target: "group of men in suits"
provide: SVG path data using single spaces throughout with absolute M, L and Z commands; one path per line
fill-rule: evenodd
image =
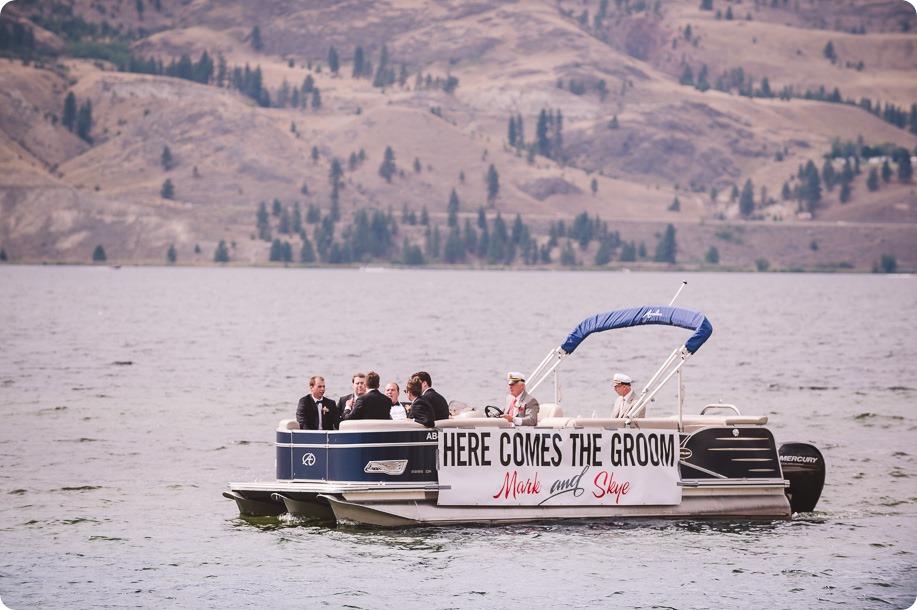
M 380 376 L 372 370 L 369 374 L 357 373 L 352 378 L 353 393 L 340 397 L 337 403 L 325 396 L 325 382 L 322 376 L 314 376 L 309 379 L 310 393 L 299 400 L 296 417 L 301 429 L 318 430 L 337 430 L 341 421 L 367 419 L 392 419 L 391 412 L 394 400 L 380 391 Z M 448 403 L 445 398 L 432 388 L 432 379 L 426 371 L 420 371 L 411 376 L 406 387 L 407 393 L 412 402 L 408 408 L 411 418 L 428 427 L 433 427 L 436 419 L 445 419 L 449 417 Z

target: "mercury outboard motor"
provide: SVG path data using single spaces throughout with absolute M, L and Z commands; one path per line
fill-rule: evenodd
M 807 512 L 813 511 L 820 497 L 824 484 L 826 467 L 823 456 L 815 446 L 809 444 L 792 442 L 782 444 L 779 448 L 779 456 L 784 478 L 790 483 L 785 492 L 790 503 L 791 509 L 794 513 Z

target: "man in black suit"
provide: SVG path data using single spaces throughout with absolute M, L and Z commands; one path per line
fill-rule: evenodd
M 425 371 L 420 371 L 411 376 L 419 378 L 422 384 L 422 392 L 421 397 L 432 405 L 436 419 L 449 419 L 449 409 L 447 400 L 432 388 L 432 380 L 430 375 Z
M 423 391 L 420 377 L 414 376 L 407 381 L 405 387 L 408 398 L 411 399 L 410 412 L 411 419 L 429 428 L 435 427 L 435 422 L 436 418 L 433 407 L 428 401 L 421 397 Z
M 296 417 L 301 429 L 314 430 L 334 430 L 339 427 L 340 415 L 334 401 L 324 397 L 325 389 L 325 379 L 320 376 L 312 376 L 309 381 L 310 393 L 300 399 L 297 409 Z
M 359 372 L 352 376 L 352 381 L 353 393 L 340 397 L 337 404 L 338 411 L 341 416 L 341 420 L 346 419 L 349 414 L 352 410 L 355 400 L 366 393 L 366 374 Z
M 366 376 L 366 384 L 367 392 L 354 400 L 352 412 L 345 418 L 349 420 L 372 419 L 378 419 L 391 420 L 391 413 L 392 400 L 379 390 L 380 382 L 380 377 L 378 373 L 371 371 Z

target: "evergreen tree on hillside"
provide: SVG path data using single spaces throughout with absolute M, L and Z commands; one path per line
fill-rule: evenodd
M 822 170 L 822 178 L 825 186 L 829 192 L 832 191 L 837 180 L 837 176 L 833 166 L 832 159 L 830 158 L 826 158 Z
M 394 83 L 395 79 L 394 75 L 394 71 L 389 68 L 388 61 L 388 53 L 387 46 L 383 44 L 380 54 L 379 64 L 378 64 L 373 82 L 374 87 L 382 88 Z
M 457 215 L 460 206 L 460 202 L 454 187 L 451 192 L 447 206 L 448 220 L 448 227 L 457 227 L 458 225 Z
M 104 262 L 107 260 L 107 256 L 103 246 L 99 243 L 95 248 L 92 254 L 92 262 Z
M 174 186 L 170 179 L 166 179 L 162 185 L 160 195 L 164 199 L 173 199 L 174 195 Z
M 256 227 L 259 239 L 266 241 L 270 241 L 270 234 L 269 215 L 265 201 L 261 201 L 256 216 Z
M 172 169 L 173 158 L 170 150 L 168 146 L 164 146 L 161 155 L 161 164 L 164 170 L 168 171 Z
M 499 176 L 493 164 L 490 164 L 487 175 L 487 202 L 492 205 L 496 199 L 499 193 Z
M 395 155 L 391 147 L 387 146 L 384 153 L 383 161 L 379 169 L 379 175 L 383 177 L 388 183 L 391 183 L 392 177 L 396 172 Z
M 754 202 L 753 198 L 754 194 L 754 189 L 751 180 L 749 178 L 743 187 L 739 200 L 739 209 L 741 215 L 747 218 L 754 212 Z
M 224 263 L 229 262 L 230 258 L 228 248 L 224 240 L 220 240 L 214 254 L 214 262 L 220 263 Z
M 676 252 L 677 248 L 675 236 L 676 231 L 673 225 L 669 223 L 662 238 L 657 246 L 656 252 L 654 258 L 655 262 L 663 262 L 671 264 L 676 264 Z
M 355 78 L 360 78 L 364 76 L 365 65 L 364 52 L 363 48 L 357 45 L 354 55 L 352 75 Z
M 566 266 L 573 267 L 577 265 L 577 260 L 573 245 L 571 240 L 567 240 L 565 245 L 561 251 L 560 260 L 561 265 Z
M 255 25 L 252 29 L 250 35 L 250 41 L 251 45 L 256 51 L 260 51 L 263 47 L 263 43 L 261 38 L 261 34 L 259 26 Z
M 911 163 L 910 154 L 908 150 L 904 148 L 898 148 L 893 155 L 893 157 L 898 163 L 898 178 L 901 183 L 910 183 L 913 176 L 913 169 Z
M 806 210 L 810 212 L 814 211 L 821 199 L 821 182 L 818 171 L 813 161 L 809 160 L 804 168 L 800 177 L 803 182 L 802 187 L 802 201 L 805 205 Z M 846 166 L 849 171 L 849 162 Z
M 477 232 L 472 225 L 470 218 L 466 218 L 463 233 L 463 243 L 467 253 L 474 254 L 477 249 Z
M 680 85 L 693 86 L 694 84 L 694 76 L 693 71 L 689 65 L 685 65 L 679 80 Z
M 876 192 L 879 188 L 879 175 L 877 170 L 874 166 L 870 170 L 869 175 L 867 181 L 867 187 L 870 192 Z
M 463 262 L 465 258 L 466 249 L 457 222 L 454 226 L 452 224 L 443 249 L 443 261 L 451 264 Z
M 77 106 L 76 97 L 72 91 L 67 94 L 65 99 L 63 112 L 62 123 L 69 131 L 73 132 L 76 126 Z
M 175 248 L 174 244 L 171 244 L 167 251 L 166 257 L 168 264 L 174 264 L 177 259 L 177 252 Z
M 891 181 L 890 180 L 892 175 L 892 171 L 887 157 L 883 162 L 881 170 L 881 175 L 883 182 L 887 183 Z
M 539 112 L 539 117 L 536 126 L 536 146 L 538 154 L 549 158 L 550 151 L 549 128 L 549 117 L 548 113 L 544 108 Z
M 329 69 L 334 75 L 338 75 L 340 66 L 339 57 L 337 52 L 334 46 L 330 46 L 328 54 L 328 65 Z
M 719 264 L 720 260 L 720 256 L 718 251 L 715 246 L 710 246 L 705 255 L 705 262 L 712 264 Z
M 316 256 L 311 242 L 307 237 L 303 236 L 303 242 L 302 247 L 300 253 L 300 262 L 305 263 L 312 263 L 316 261 Z

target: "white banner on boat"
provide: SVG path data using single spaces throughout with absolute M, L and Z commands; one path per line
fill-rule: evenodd
M 480 428 L 474 429 L 444 429 L 439 431 L 438 478 L 440 485 L 438 505 L 535 506 L 616 505 L 675 505 L 681 502 L 678 465 L 679 441 L 675 431 L 603 430 L 549 430 L 522 427 L 509 429 Z

